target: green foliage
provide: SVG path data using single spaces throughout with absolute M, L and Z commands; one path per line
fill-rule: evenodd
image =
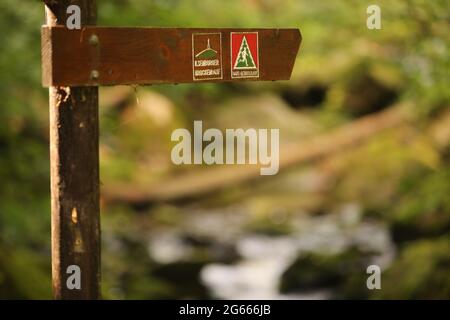
M 391 222 L 395 237 L 399 240 L 420 236 L 438 235 L 447 232 L 450 228 L 450 168 L 423 173 L 419 171 L 419 174 L 414 174 L 405 178 L 401 185 L 401 198 L 389 218 Z
M 44 254 L 36 250 L 32 251 L 27 248 L 21 248 L 5 252 L 0 247 L 0 297 L 20 299 L 51 299 L 51 283 L 50 274 L 49 251 Z
M 375 298 L 392 299 L 447 299 L 450 295 L 450 273 L 448 272 L 450 264 L 450 239 L 446 236 L 436 240 L 426 240 L 415 242 L 410 245 L 407 245 L 394 265 L 382 275 L 382 289 L 374 295 Z
M 18 1 L 5 0 L 0 3 L 0 27 L 4 32 L 0 57 L 0 101 L 2 101 L 2 113 L 0 117 L 0 292 L 0 298 L 14 297 L 19 298 L 51 298 L 49 257 L 50 208 L 49 193 L 49 174 L 47 136 L 47 118 L 45 91 L 40 87 L 40 27 L 43 17 L 41 4 L 35 1 Z
M 367 292 L 365 284 L 365 273 L 363 272 L 368 264 L 369 258 L 375 254 L 374 252 L 366 251 L 360 249 L 356 247 L 352 247 L 338 254 L 321 254 L 309 253 L 299 257 L 283 274 L 280 286 L 280 290 L 285 293 L 298 291 L 299 289 L 307 291 L 320 289 L 333 288 L 337 290 L 339 298 L 362 298 L 366 296 Z
M 365 28 L 367 3 L 363 1 L 235 0 L 135 0 L 113 1 L 99 0 L 99 25 L 127 26 L 232 27 L 300 27 L 304 41 L 290 84 L 203 84 L 151 87 L 173 102 L 173 121 L 168 125 L 160 127 L 142 114 L 143 109 L 133 110 L 133 125 L 124 126 L 120 114 L 101 110 L 102 181 L 132 181 L 142 184 L 165 173 L 165 168 L 149 171 L 149 154 L 168 153 L 170 132 L 174 127 L 187 126 L 195 119 L 209 118 L 220 111 L 215 106 L 234 95 L 249 95 L 269 91 L 277 92 L 290 85 L 298 92 L 308 83 L 318 83 L 326 89 L 325 99 L 309 116 L 326 129 L 340 125 L 367 112 L 367 95 L 377 98 L 369 88 L 374 83 L 395 92 L 395 100 L 415 102 L 409 112 L 427 124 L 435 114 L 450 105 L 450 89 L 448 85 L 449 66 L 448 0 L 378 1 L 382 9 L 382 31 L 372 31 Z M 46 298 L 50 296 L 49 236 L 50 222 L 47 91 L 40 85 L 40 28 L 44 20 L 43 2 L 34 0 L 1 0 L 0 5 L 0 27 L 3 31 L 0 55 L 0 183 L 0 298 Z M 338 184 L 338 198 L 352 197 L 366 206 L 386 209 L 379 216 L 390 222 L 395 234 L 401 237 L 434 237 L 448 232 L 450 221 L 450 174 L 446 160 L 425 141 L 407 146 L 394 133 L 390 132 L 358 150 L 355 161 L 348 161 L 348 178 Z M 449 297 L 448 266 L 449 241 L 445 237 L 409 244 L 401 254 L 399 262 L 386 275 L 384 297 Z M 189 296 L 188 292 L 177 290 L 177 284 L 162 280 L 153 273 L 155 266 L 152 261 L 141 259 L 147 254 L 144 248 L 130 244 L 123 255 L 107 248 L 105 257 L 105 297 L 148 298 Z M 263 219 L 249 227 L 258 232 L 286 233 L 290 229 Z M 230 123 L 235 123 L 235 118 L 246 117 L 264 124 L 264 115 L 257 117 L 251 112 L 239 112 L 240 107 L 233 110 Z M 316 267 L 334 276 L 328 266 L 340 261 L 310 260 L 308 272 Z M 106 241 L 109 227 L 114 235 L 128 223 L 137 223 L 126 220 L 114 228 L 112 219 L 105 219 Z M 169 210 L 157 216 L 168 224 L 175 224 L 180 215 Z M 172 269 L 179 273 L 185 267 L 195 274 L 200 266 L 195 263 Z M 119 208 L 118 216 L 135 214 Z M 204 288 L 196 287 L 198 296 L 204 295 Z M 118 292 L 116 287 L 125 288 L 125 292 Z M 386 106 L 376 105 L 375 111 Z M 129 254 L 134 250 L 140 255 Z M 349 257 L 338 257 L 343 261 Z

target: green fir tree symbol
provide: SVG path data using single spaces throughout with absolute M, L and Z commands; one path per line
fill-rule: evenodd
M 244 36 L 240 47 L 238 57 L 236 60 L 234 68 L 237 69 L 252 69 L 256 68 L 255 61 L 254 63 L 253 57 L 249 48 L 246 37 Z

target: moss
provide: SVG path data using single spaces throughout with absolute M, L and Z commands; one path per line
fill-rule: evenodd
M 334 255 L 311 253 L 301 256 L 284 272 L 281 278 L 280 291 L 284 293 L 297 292 L 321 289 L 334 289 L 338 298 L 350 297 L 355 298 L 363 298 L 367 294 L 366 290 L 365 279 L 366 274 L 367 260 L 375 253 L 362 250 L 356 247 L 352 247 L 342 252 Z
M 400 201 L 393 211 L 389 218 L 391 223 L 394 240 L 399 241 L 411 240 L 420 237 L 427 237 L 439 235 L 446 233 L 450 230 L 450 168 L 446 168 L 441 170 L 437 170 L 410 176 L 403 180 L 401 191 L 402 195 Z
M 414 242 L 406 246 L 402 251 L 399 258 L 387 271 L 382 274 L 382 289 L 376 292 L 372 298 L 393 299 L 450 299 L 450 238 L 446 236 L 433 240 L 423 240 Z
M 31 299 L 51 299 L 51 289 L 50 266 L 45 264 L 45 258 L 26 249 L 16 249 L 10 252 L 0 249 L 0 298 Z
M 283 212 L 273 212 L 269 213 L 259 214 L 254 214 L 251 220 L 246 224 L 245 229 L 247 231 L 250 233 L 262 234 L 272 236 L 278 236 L 291 234 L 294 230 L 291 217 L 287 213 Z
M 180 223 L 182 216 L 183 212 L 178 208 L 176 206 L 166 205 L 160 205 L 152 211 L 152 214 L 156 222 L 162 225 L 173 226 L 178 226 Z

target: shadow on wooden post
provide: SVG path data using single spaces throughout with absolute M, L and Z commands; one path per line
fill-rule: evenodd
M 98 147 L 99 131 L 98 106 L 98 87 L 51 87 L 49 91 L 50 95 L 50 150 L 51 172 L 52 250 L 52 267 L 53 291 L 55 299 L 98 299 L 100 295 L 100 229 L 99 206 L 99 151 Z M 67 17 L 66 10 L 69 5 L 75 4 L 81 7 L 82 25 L 96 25 L 96 0 L 58 0 L 56 1 L 44 1 L 46 5 L 46 21 L 48 26 L 65 25 Z M 81 273 L 81 288 L 68 289 L 67 282 L 71 274 L 66 271 L 72 265 L 79 266 Z

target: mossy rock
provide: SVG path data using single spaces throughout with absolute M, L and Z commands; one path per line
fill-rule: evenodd
M 403 181 L 401 198 L 398 204 L 389 217 L 394 241 L 399 242 L 414 240 L 423 237 L 431 237 L 440 236 L 450 232 L 450 168 L 443 169 L 411 176 Z
M 345 84 L 345 94 L 343 104 L 345 111 L 354 116 L 362 116 L 379 111 L 389 106 L 397 99 L 398 95 L 397 88 L 381 77 L 373 70 L 375 63 L 372 61 L 363 61 L 347 74 Z
M 374 293 L 373 298 L 390 299 L 450 299 L 450 238 L 447 234 L 446 236 L 432 240 L 423 240 L 414 242 L 406 246 L 401 252 L 399 257 L 389 269 L 382 274 L 382 289 Z
M 251 221 L 249 221 L 245 227 L 248 232 L 254 234 L 258 234 L 272 236 L 280 236 L 292 234 L 294 232 L 294 228 L 291 221 L 282 217 L 278 221 L 276 215 L 266 215 L 254 217 Z
M 166 284 L 170 289 L 170 293 L 161 298 L 168 299 L 206 299 L 210 298 L 207 288 L 201 283 L 200 273 L 205 264 L 203 261 L 182 261 L 159 266 L 153 271 L 152 275 Z
M 363 250 L 357 247 L 351 247 L 340 253 L 332 255 L 326 254 L 309 253 L 298 257 L 296 261 L 282 274 L 280 285 L 280 291 L 283 293 L 290 293 L 323 289 L 331 289 L 335 292 L 337 298 L 351 297 L 354 298 L 363 298 L 367 296 L 365 280 L 367 275 L 365 271 L 370 257 L 376 253 Z

